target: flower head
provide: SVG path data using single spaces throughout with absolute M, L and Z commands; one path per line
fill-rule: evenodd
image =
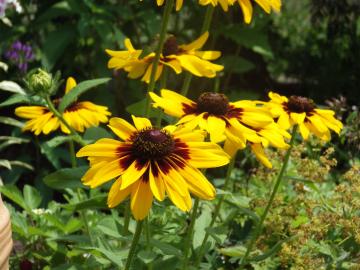
M 305 140 L 308 139 L 310 133 L 311 133 L 323 140 L 328 141 L 331 139 L 330 129 L 339 134 L 343 126 L 341 122 L 334 117 L 334 111 L 323 109 L 319 109 L 313 101 L 305 97 L 297 96 L 292 96 L 288 98 L 272 92 L 269 92 L 270 101 L 265 104 L 265 105 L 270 111 L 274 118 L 278 118 L 277 122 L 281 128 L 286 130 L 296 124 L 299 126 L 300 133 Z
M 176 11 L 179 11 L 181 8 L 183 4 L 183 0 L 176 0 Z M 164 4 L 165 0 L 156 0 L 158 6 L 162 6 Z
M 245 148 L 248 142 L 252 146 L 257 145 L 257 147 L 251 149 L 259 149 L 259 146 L 266 147 L 270 145 L 280 148 L 286 148 L 289 146 L 284 142 L 284 137 L 290 137 L 286 131 L 280 129 L 274 122 L 272 117 L 266 109 L 258 106 L 256 102 L 244 100 L 235 102 L 229 102 L 228 98 L 223 94 L 207 92 L 200 95 L 196 102 L 169 90 L 163 89 L 160 97 L 154 93 L 149 93 L 156 107 L 162 108 L 168 114 L 180 118 L 177 124 L 193 128 L 197 127 L 208 132 L 211 141 L 216 143 L 225 141 L 224 149 L 231 155 L 234 155 L 237 150 Z M 267 161 L 264 165 L 271 167 Z
M 251 0 L 199 0 L 200 5 L 208 5 L 210 4 L 214 6 L 220 4 L 220 5 L 224 11 L 228 11 L 229 6 L 231 6 L 238 2 L 240 6 L 243 13 L 245 23 L 250 23 L 252 19 L 253 9 L 252 5 Z M 277 12 L 279 12 L 281 8 L 281 0 L 254 0 L 265 12 L 269 14 L 273 10 Z
M 7 52 L 6 50 L 5 56 L 11 63 L 15 64 L 22 73 L 26 73 L 28 69 L 28 64 L 32 61 L 34 60 L 34 56 L 31 45 L 21 43 L 20 41 L 15 41 L 11 46 Z
M 176 38 L 174 36 L 170 36 L 165 42 L 162 54 L 161 54 L 158 67 L 155 76 L 155 80 L 158 80 L 162 73 L 164 67 L 166 66 L 170 68 L 177 74 L 181 73 L 183 69 L 187 70 L 196 76 L 212 78 L 216 76 L 216 73 L 222 70 L 223 66 L 212 63 L 209 60 L 215 60 L 221 56 L 220 51 L 203 51 L 199 50 L 204 45 L 208 38 L 208 31 L 190 44 L 178 45 Z M 105 50 L 111 57 L 108 63 L 108 68 L 123 69 L 128 73 L 128 77 L 134 79 L 141 78 L 142 81 L 149 83 L 154 60 L 156 54 L 152 52 L 140 59 L 140 56 L 143 50 L 136 50 L 126 44 L 128 51 L 117 51 Z M 127 44 L 131 44 L 130 40 L 126 40 Z
M 86 128 L 93 126 L 98 126 L 99 124 L 108 122 L 108 116 L 111 115 L 106 106 L 100 106 L 88 101 L 84 101 L 80 102 L 75 102 L 68 107 L 63 113 L 63 117 L 68 124 L 78 132 L 84 132 Z M 30 119 L 30 120 L 26 122 L 23 128 L 23 131 L 30 131 L 37 135 L 42 133 L 47 134 L 60 128 L 62 132 L 69 134 L 70 130 L 45 106 L 22 106 L 15 109 L 15 114 L 21 118 Z M 71 76 L 67 80 L 65 94 L 76 86 L 76 82 Z M 59 100 L 52 101 L 55 105 L 59 104 Z
M 191 208 L 191 200 L 190 193 L 203 199 L 209 200 L 215 198 L 215 189 L 197 168 L 209 168 L 223 166 L 229 162 L 229 157 L 218 145 L 208 142 L 203 142 L 204 137 L 201 132 L 194 132 L 189 129 L 170 126 L 161 129 L 153 127 L 148 119 L 144 118 L 133 117 L 134 126 L 119 117 L 110 119 L 109 127 L 122 141 L 111 139 L 103 139 L 84 147 L 77 153 L 77 157 L 87 157 L 90 162 L 90 168 L 82 178 L 84 184 L 94 188 L 117 177 L 110 190 L 108 197 L 108 207 L 115 207 L 130 195 L 131 199 L 131 209 L 135 219 L 140 220 L 146 217 L 152 205 L 153 197 L 160 201 L 164 200 L 166 194 L 179 209 L 188 212 Z
M 22 6 L 21 5 L 18 0 L 0 0 L 0 18 L 5 16 L 5 12 L 8 7 L 10 5 L 14 7 L 17 13 L 21 13 L 23 10 Z

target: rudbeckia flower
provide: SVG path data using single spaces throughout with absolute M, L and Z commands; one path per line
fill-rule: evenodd
M 228 11 L 228 7 L 238 2 L 240 6 L 243 13 L 245 23 L 250 23 L 252 19 L 253 9 L 252 5 L 251 0 L 199 0 L 200 5 L 208 5 L 210 4 L 214 6 L 220 4 L 222 8 L 224 11 Z M 277 12 L 280 12 L 281 6 L 281 0 L 254 0 L 265 12 L 269 14 L 273 10 Z
M 97 126 L 101 123 L 108 123 L 108 118 L 111 114 L 105 106 L 100 106 L 88 101 L 83 101 L 81 102 L 75 102 L 68 107 L 63 113 L 63 117 L 70 126 L 79 132 L 84 132 L 85 129 L 93 126 Z M 37 135 L 42 134 L 47 134 L 60 128 L 62 132 L 69 134 L 70 130 L 45 106 L 22 106 L 15 109 L 15 114 L 21 118 L 30 119 L 30 120 L 26 122 L 23 128 L 23 131 L 30 131 Z M 71 77 L 67 78 L 65 93 L 68 92 L 76 86 L 76 81 Z M 53 100 L 54 104 L 58 103 L 58 100 Z
M 196 102 L 189 99 L 175 92 L 169 90 L 163 89 L 160 97 L 154 93 L 149 93 L 154 102 L 154 106 L 163 109 L 165 113 L 180 119 L 177 124 L 186 126 L 193 129 L 197 127 L 208 132 L 211 141 L 216 143 L 225 141 L 224 149 L 231 155 L 235 154 L 237 150 L 245 148 L 248 143 L 253 146 L 251 150 L 256 150 L 260 147 L 267 147 L 270 145 L 280 148 L 288 148 L 283 138 L 291 136 L 287 132 L 281 129 L 275 124 L 271 115 L 266 109 L 258 106 L 256 102 L 244 100 L 235 102 L 229 102 L 227 97 L 223 94 L 206 92 L 200 95 Z M 265 166 L 270 167 L 269 162 L 263 163 Z
M 297 96 L 292 96 L 288 98 L 272 92 L 269 92 L 270 101 L 264 104 L 269 109 L 274 118 L 278 118 L 277 122 L 280 127 L 286 130 L 297 123 L 301 134 L 304 140 L 308 139 L 310 133 L 312 133 L 319 138 L 325 141 L 329 141 L 331 138 L 330 130 L 332 130 L 339 134 L 343 126 L 341 122 L 334 117 L 335 112 L 330 110 L 317 108 L 315 103 L 312 100 L 305 97 Z
M 175 37 L 171 36 L 165 41 L 163 51 L 160 58 L 156 74 L 155 75 L 155 80 L 158 80 L 162 73 L 164 66 L 171 68 L 177 75 L 184 69 L 196 76 L 212 78 L 216 76 L 216 72 L 223 70 L 224 66 L 211 63 L 209 60 L 215 60 L 221 56 L 220 51 L 202 51 L 200 50 L 208 39 L 209 34 L 206 32 L 201 36 L 190 44 L 178 45 Z M 141 78 L 142 81 L 149 83 L 154 59 L 155 59 L 155 53 L 153 52 L 140 59 L 139 57 L 142 52 L 141 50 L 135 50 L 132 46 L 130 47 L 131 42 L 128 40 L 127 51 L 117 51 L 105 50 L 112 57 L 108 63 L 108 68 L 123 69 L 128 73 L 128 77 L 134 79 Z
M 118 205 L 130 195 L 131 201 L 131 208 L 134 218 L 140 221 L 147 216 L 152 204 L 154 196 L 158 201 L 164 201 L 166 194 L 176 206 L 183 211 L 190 211 L 192 204 L 190 193 L 202 199 L 209 200 L 215 198 L 215 190 L 198 168 L 209 168 L 223 166 L 229 162 L 229 157 L 218 145 L 208 142 L 203 142 L 204 137 L 202 132 L 194 132 L 189 129 L 170 126 L 160 129 L 153 127 L 147 118 L 138 118 L 133 116 L 134 126 L 121 118 L 111 118 L 108 127 L 122 140 L 106 139 L 101 139 L 94 143 L 84 147 L 77 153 L 77 157 L 87 157 L 90 162 L 90 168 L 82 178 L 83 184 L 94 188 L 116 178 L 109 192 L 108 199 L 108 206 L 112 208 Z

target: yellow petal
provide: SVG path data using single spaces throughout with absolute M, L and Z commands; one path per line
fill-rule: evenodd
M 141 220 L 145 218 L 148 214 L 152 205 L 153 198 L 153 194 L 151 192 L 149 184 L 142 180 L 137 183 L 135 183 L 131 193 L 131 208 L 133 215 L 136 220 Z
M 160 201 L 163 201 L 165 197 L 165 188 L 163 180 L 161 176 L 159 176 L 155 178 L 152 171 L 151 166 L 149 168 L 149 182 L 151 190 L 156 199 Z
M 209 32 L 207 30 L 206 32 L 201 35 L 201 36 L 191 43 L 186 45 L 184 45 L 178 46 L 182 49 L 186 51 L 195 50 L 202 48 L 203 46 L 206 42 L 209 36 Z
M 143 130 L 141 129 L 151 128 L 152 126 L 152 125 L 149 119 L 140 117 L 136 117 L 133 115 L 132 114 L 132 118 L 135 126 L 137 130 Z
M 251 144 L 251 148 L 256 157 L 262 164 L 268 168 L 272 168 L 272 164 L 271 163 L 268 159 L 261 144 Z
M 248 0 L 238 0 L 240 6 L 243 13 L 245 23 L 249 24 L 251 22 L 253 10 L 251 2 Z
M 122 180 L 121 189 L 122 190 L 126 188 L 134 183 L 140 179 L 146 171 L 149 165 L 149 162 L 143 165 L 140 165 L 138 161 L 136 159 L 126 170 L 123 174 L 122 176 Z
M 132 186 L 130 186 L 127 188 L 123 190 L 120 190 L 121 182 L 121 177 L 115 181 L 111 187 L 108 195 L 107 204 L 109 208 L 113 208 L 120 204 L 120 203 L 128 197 L 131 192 L 132 188 Z
M 77 85 L 77 84 L 74 78 L 73 77 L 69 77 L 66 82 L 65 94 L 67 93 Z
M 121 118 L 111 118 L 108 126 L 117 136 L 123 140 L 129 140 L 129 138 L 133 135 L 136 130 L 132 125 L 125 120 Z

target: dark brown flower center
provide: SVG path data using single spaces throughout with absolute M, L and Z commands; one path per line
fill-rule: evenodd
M 178 46 L 177 40 L 175 36 L 172 36 L 168 37 L 164 44 L 163 50 L 162 52 L 164 57 L 166 57 L 170 55 L 178 54 L 180 51 L 179 47 Z
M 145 129 L 139 132 L 135 137 L 133 141 L 133 147 L 137 155 L 142 158 L 149 159 L 155 159 L 162 158 L 166 156 L 171 153 L 174 149 L 174 141 L 171 135 L 162 130 L 152 128 L 150 129 Z
M 228 99 L 225 95 L 217 93 L 210 92 L 206 92 L 202 94 L 201 94 L 197 101 L 197 108 L 199 112 L 207 112 L 211 114 L 218 115 L 225 115 L 227 112 L 229 108 L 229 103 Z
M 312 112 L 315 108 L 315 104 L 314 104 L 313 100 L 309 99 L 305 97 L 299 96 L 291 96 L 288 101 L 287 103 L 287 107 L 290 112 L 301 113 L 305 112 L 306 113 Z

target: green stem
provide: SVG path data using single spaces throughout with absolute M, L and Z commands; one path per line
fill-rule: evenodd
M 71 127 L 63 117 L 61 113 L 56 109 L 50 98 L 50 96 L 46 96 L 46 101 L 50 111 L 64 124 L 66 128 L 68 128 L 74 140 L 83 146 L 87 145 L 86 144 L 81 137 L 76 131 L 76 130 Z
M 150 243 L 151 237 L 150 224 L 149 220 L 149 216 L 148 215 L 146 219 L 145 223 L 146 222 L 145 226 L 146 240 L 146 248 L 148 252 L 151 252 L 151 241 Z M 153 265 L 151 261 L 147 266 L 148 270 L 152 270 L 153 269 Z
M 209 30 L 213 16 L 214 11 L 214 7 L 212 5 L 208 5 L 206 11 L 203 23 L 201 30 L 201 34 Z M 189 90 L 191 82 L 193 76 L 191 73 L 187 72 L 184 79 L 183 85 L 181 90 L 181 94 L 184 96 L 186 96 Z
M 211 222 L 210 223 L 208 227 L 208 228 L 212 228 L 220 212 L 221 207 L 223 202 L 225 198 L 225 194 L 221 196 L 216 206 L 215 207 Z M 207 230 L 201 245 L 199 249 L 198 256 L 195 264 L 195 268 L 199 265 L 201 261 L 204 254 L 205 248 L 208 238 L 210 235 Z M 223 189 L 226 190 L 230 182 L 231 177 L 231 173 L 234 167 L 235 164 L 236 154 L 231 160 L 229 164 L 227 169 L 226 176 L 224 184 Z
M 210 29 L 211 22 L 213 17 L 214 10 L 214 6 L 210 5 L 207 6 L 207 7 L 205 16 L 201 30 L 201 34 L 202 34 Z
M 195 198 L 192 213 L 190 219 L 190 223 L 187 232 L 186 240 L 185 241 L 184 250 L 183 254 L 184 254 L 183 270 L 187 270 L 188 266 L 189 258 L 189 254 L 191 247 L 191 243 L 193 238 L 193 234 L 195 222 L 198 210 L 199 204 L 199 199 L 197 198 Z
M 192 78 L 193 77 L 191 73 L 187 72 L 186 73 L 184 79 L 183 85 L 181 91 L 181 95 L 186 96 L 187 96 L 187 92 L 188 93 Z
M 168 75 L 168 68 L 164 66 L 161 78 L 160 85 L 160 89 L 162 89 L 166 88 L 167 79 Z M 163 114 L 163 111 L 159 109 L 158 112 L 156 123 L 156 127 L 160 127 L 161 126 L 161 122 Z
M 136 229 L 132 242 L 126 262 L 125 269 L 125 270 L 129 270 L 134 256 L 136 253 L 137 244 L 138 244 L 140 237 L 143 225 L 143 220 L 139 220 L 141 221 L 137 221 Z
M 76 168 L 77 164 L 75 152 L 75 149 L 73 140 L 70 140 L 69 143 L 69 149 L 71 161 L 72 168 Z
M 86 233 L 88 234 L 90 241 L 91 245 L 94 246 L 94 241 L 92 237 L 88 221 L 86 213 L 86 210 L 79 210 L 80 216 L 85 226 Z M 83 201 L 82 200 L 81 197 L 81 189 L 79 188 L 78 187 L 77 192 L 79 202 Z
M 279 174 L 277 178 L 271 194 L 269 200 L 265 209 L 261 216 L 260 220 L 256 227 L 254 232 L 251 237 L 251 239 L 248 245 L 244 256 L 241 260 L 240 263 L 239 270 L 243 269 L 244 266 L 249 255 L 253 248 L 254 244 L 255 244 L 258 237 L 262 231 L 264 222 L 266 218 L 270 208 L 272 204 L 279 187 L 281 183 L 282 179 L 287 167 L 291 151 L 292 150 L 295 139 L 296 132 L 297 130 L 297 126 L 294 126 L 292 131 L 290 143 L 290 146 L 287 151 L 285 155 L 284 161 Z
M 124 218 L 123 233 L 124 235 L 128 233 L 128 229 L 130 221 L 130 202 L 129 202 L 125 204 Z
M 165 9 L 163 15 L 160 34 L 158 46 L 156 52 L 153 63 L 152 64 L 152 68 L 150 77 L 150 81 L 147 90 L 146 107 L 145 116 L 149 116 L 151 105 L 149 93 L 153 92 L 155 87 L 155 77 L 156 73 L 159 63 L 160 57 L 162 52 L 166 37 L 167 28 L 171 12 L 174 4 L 174 0 L 166 0 Z

